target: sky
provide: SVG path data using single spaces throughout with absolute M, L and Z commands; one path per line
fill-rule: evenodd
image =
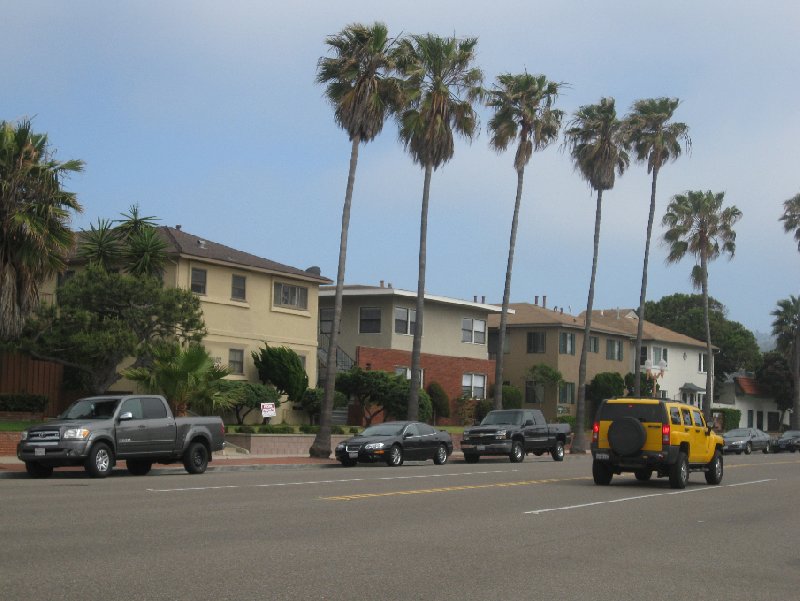
M 566 84 L 556 103 L 570 117 L 578 107 L 612 96 L 622 117 L 637 99 L 667 96 L 681 99 L 674 119 L 690 126 L 692 150 L 660 171 L 647 296 L 650 301 L 675 293 L 691 293 L 692 258 L 666 266 L 660 219 L 671 197 L 689 190 L 725 192 L 725 203 L 740 208 L 735 257 L 710 264 L 709 291 L 728 308 L 728 317 L 756 332 L 769 332 L 776 301 L 799 292 L 800 252 L 780 220 L 784 201 L 799 193 L 796 141 L 800 136 L 800 4 L 792 1 L 674 0 L 670 2 L 612 1 L 416 1 L 397 2 L 139 1 L 0 1 L 4 24 L 0 47 L 3 59 L 0 120 L 32 119 L 35 131 L 47 133 L 58 160 L 83 159 L 86 169 L 66 182 L 85 210 L 71 221 L 76 230 L 119 216 L 135 204 L 164 224 L 294 267 L 320 266 L 322 274 L 335 281 L 350 145 L 315 80 L 317 61 L 329 52 L 324 39 L 352 23 L 384 22 L 393 36 L 421 33 L 478 38 L 476 63 L 490 87 L 498 74 L 528 71 Z M 516 182 L 512 149 L 500 155 L 489 148 L 489 109 L 479 106 L 480 134 L 471 142 L 458 139 L 453 159 L 434 173 L 430 193 L 426 289 L 431 294 L 501 303 Z M 559 143 L 533 156 L 526 170 L 511 293 L 512 303 L 547 296 L 547 305 L 576 315 L 586 308 L 591 268 L 596 198 Z M 380 137 L 360 149 L 348 244 L 346 283 L 377 285 L 381 279 L 397 288 L 416 291 L 423 173 L 398 142 L 396 123 L 388 121 Z M 634 163 L 604 198 L 594 309 L 638 307 L 651 181 L 645 166 Z

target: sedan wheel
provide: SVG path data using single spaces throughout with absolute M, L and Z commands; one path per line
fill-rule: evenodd
M 445 445 L 440 445 L 437 450 L 433 460 L 436 465 L 442 465 L 446 463 L 448 459 L 448 455 L 447 450 Z
M 387 459 L 387 465 L 391 467 L 397 467 L 403 465 L 403 452 L 402 448 L 398 445 L 393 445 L 390 450 Z
M 766 446 L 765 447 L 762 451 L 764 454 L 768 454 L 770 453 L 772 449 L 771 446 L 771 442 L 767 442 Z

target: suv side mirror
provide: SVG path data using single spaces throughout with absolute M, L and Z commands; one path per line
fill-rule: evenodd
M 528 419 L 524 424 L 524 426 L 532 426 L 534 425 L 534 421 L 532 419 Z
M 123 412 L 118 416 L 119 421 L 125 421 L 133 419 L 133 415 L 132 412 Z

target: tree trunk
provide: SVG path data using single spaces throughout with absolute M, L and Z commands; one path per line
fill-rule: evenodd
M 703 405 L 703 411 L 707 424 L 711 419 L 711 407 L 713 400 L 714 364 L 710 327 L 710 322 L 708 292 L 707 247 L 705 240 L 703 240 L 702 249 L 700 254 L 701 264 L 702 291 L 704 308 L 704 322 L 707 342 L 706 346 L 707 350 L 706 373 L 706 392 Z
M 645 310 L 649 257 L 650 248 L 656 201 L 656 190 L 658 171 L 658 166 L 655 166 L 653 170 L 650 205 L 646 236 L 646 241 L 643 266 L 637 329 L 637 335 L 634 354 L 634 398 L 640 398 L 641 394 L 641 380 L 638 376 L 640 368 L 640 362 L 643 333 L 643 326 L 645 315 Z
M 800 429 L 800 323 L 795 322 L 795 334 L 793 346 L 792 361 L 793 359 L 792 372 L 794 388 L 793 393 L 793 410 L 791 414 L 790 421 L 791 429 L 795 430 Z M 799 322 L 800 322 L 800 316 L 796 316 Z
M 352 139 L 349 171 L 343 208 L 334 309 L 334 315 L 327 353 L 325 387 L 320 416 L 320 428 L 309 450 L 310 456 L 328 458 L 331 453 L 331 427 L 337 367 L 336 355 L 337 351 L 338 334 L 341 320 L 343 290 L 352 197 L 359 150 L 360 137 L 356 136 Z
M 426 264 L 426 246 L 428 209 L 431 177 L 433 169 L 432 164 L 427 164 L 425 170 L 420 224 L 419 269 L 416 312 L 416 320 L 412 351 L 411 377 L 408 410 L 408 420 L 417 420 L 419 415 L 419 390 L 421 382 L 421 347 L 423 331 L 423 322 Z
M 511 228 L 507 266 L 498 338 L 498 346 L 496 354 L 494 401 L 494 408 L 498 410 L 502 408 L 503 365 L 504 361 L 504 348 L 508 315 L 508 308 L 510 300 L 511 282 L 519 215 L 523 185 L 524 167 L 517 170 L 517 188 Z
M 579 366 L 577 407 L 576 408 L 576 430 L 571 447 L 571 453 L 586 453 L 585 421 L 586 405 L 586 375 L 588 343 L 590 335 L 596 274 L 598 258 L 602 207 L 602 190 L 598 190 L 595 223 L 593 257 L 585 321 L 583 341 Z

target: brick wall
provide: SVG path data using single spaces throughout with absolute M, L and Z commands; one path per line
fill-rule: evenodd
M 20 432 L 0 432 L 0 456 L 16 456 L 16 447 L 20 437 Z
M 494 375 L 495 365 L 495 360 L 435 355 L 422 353 L 420 359 L 421 366 L 424 371 L 424 387 L 435 381 L 440 384 L 450 400 L 450 408 L 451 418 L 441 418 L 437 420 L 438 425 L 457 425 L 456 410 L 456 400 L 462 396 L 462 376 L 466 373 L 478 373 L 487 375 L 486 386 L 487 394 L 491 389 Z M 393 373 L 397 366 L 411 367 L 411 353 L 406 351 L 365 347 L 357 347 L 357 365 L 364 369 L 377 369 Z

